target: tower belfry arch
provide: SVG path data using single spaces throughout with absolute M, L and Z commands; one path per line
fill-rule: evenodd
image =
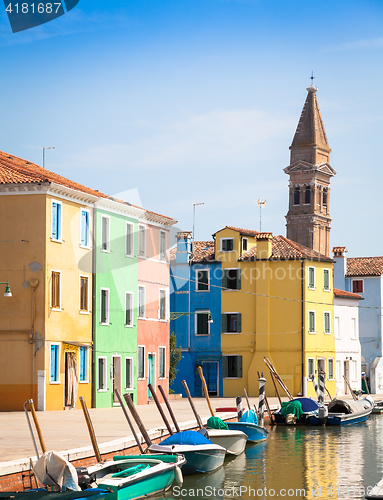
M 283 170 L 289 177 L 289 208 L 286 218 L 286 226 L 287 238 L 292 240 L 325 255 L 330 257 L 330 238 L 331 218 L 329 214 L 330 188 L 330 178 L 337 174 L 330 164 L 330 150 L 316 95 L 317 89 L 313 84 L 306 89 L 308 93 L 290 149 L 290 165 Z

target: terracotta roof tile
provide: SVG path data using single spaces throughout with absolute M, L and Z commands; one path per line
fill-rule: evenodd
M 245 236 L 255 236 L 260 233 L 259 232 L 255 230 L 252 230 L 246 229 L 230 226 L 224 226 L 226 227 L 214 233 L 214 235 L 221 231 L 225 229 L 230 229 L 238 232 Z
M 358 257 L 356 258 L 347 258 L 347 271 L 346 276 L 350 277 L 355 276 L 379 276 L 383 275 L 383 257 Z
M 349 298 L 353 299 L 364 300 L 361 296 L 361 295 L 354 293 L 334 288 L 333 290 L 334 294 L 335 297 L 344 298 Z
M 191 256 L 191 261 L 194 263 L 199 263 L 214 262 L 215 258 L 215 241 L 194 241 L 194 251 Z

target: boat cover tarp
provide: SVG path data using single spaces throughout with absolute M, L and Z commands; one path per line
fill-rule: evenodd
M 226 423 L 221 419 L 219 417 L 211 416 L 207 421 L 207 428 L 213 429 L 217 429 L 221 430 L 223 429 L 228 430 L 228 427 Z
M 253 423 L 254 424 L 258 425 L 258 419 L 255 410 L 250 409 L 250 410 L 245 411 L 241 417 L 240 416 L 239 422 Z
M 346 400 L 334 399 L 329 403 L 328 408 L 329 413 L 336 413 L 349 414 L 359 412 L 365 409 L 366 405 L 366 401 L 362 399 L 354 401 L 355 400 Z
M 281 415 L 285 417 L 290 414 L 291 414 L 295 415 L 299 420 L 299 417 L 303 414 L 302 405 L 300 401 L 296 400 L 290 400 L 292 401 L 282 403 L 281 411 Z
M 311 398 L 307 398 L 304 397 L 300 398 L 296 398 L 293 400 L 298 401 L 301 403 L 303 412 L 307 412 L 316 411 L 319 407 L 318 403 L 312 399 Z
M 58 486 L 63 490 L 82 491 L 78 484 L 78 478 L 76 470 L 72 464 L 56 453 L 52 451 L 46 451 L 39 459 L 33 467 L 34 472 L 41 484 L 48 486 Z
M 209 440 L 204 436 L 198 432 L 188 430 L 190 431 L 183 431 L 172 435 L 167 438 L 159 443 L 161 445 L 195 445 L 212 444 L 210 440 Z
M 114 478 L 119 478 L 128 477 L 141 472 L 152 467 L 148 464 L 139 464 L 126 469 L 125 469 L 119 472 L 115 473 L 110 477 Z

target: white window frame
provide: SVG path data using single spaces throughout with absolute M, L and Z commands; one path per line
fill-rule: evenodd
M 313 374 L 315 378 L 315 370 L 316 372 L 315 365 L 315 359 L 311 357 L 307 358 L 307 377 L 310 378 Z M 309 369 L 310 361 L 312 361 L 313 371 L 313 373 L 309 373 L 310 371 Z
M 128 257 L 133 258 L 134 256 L 134 223 L 127 221 L 126 222 L 125 244 L 125 256 Z M 128 249 L 128 226 L 129 226 L 131 230 L 130 235 L 130 241 L 131 251 L 129 254 Z
M 323 316 L 323 328 L 324 334 L 329 335 L 333 334 L 332 333 L 331 322 L 331 315 L 330 311 L 324 311 Z M 328 314 L 329 320 L 329 332 L 326 332 L 325 329 L 325 318 L 326 314 Z
M 167 238 L 167 232 L 163 230 L 160 230 L 159 233 L 159 260 L 162 262 L 166 262 L 166 256 Z M 165 237 L 165 241 L 164 246 L 165 246 L 164 250 L 164 254 L 163 257 L 165 258 L 161 258 L 161 237 L 162 233 Z
M 211 314 L 211 311 L 209 310 L 199 310 L 194 312 L 196 313 L 194 314 L 195 318 L 195 336 L 198 337 L 206 337 L 210 335 L 210 325 L 209 321 L 207 322 L 208 328 L 208 333 L 206 334 L 200 334 L 197 332 L 198 322 L 198 315 L 201 314 Z
M 226 238 L 220 238 L 220 252 L 226 253 L 230 253 L 234 252 L 234 237 L 228 237 Z M 233 250 L 223 250 L 222 248 L 222 244 L 223 240 L 232 240 L 233 244 Z
M 359 294 L 364 293 L 364 279 L 357 278 L 359 279 L 351 279 L 351 291 L 352 293 L 356 293 Z M 353 292 L 353 283 L 358 281 L 361 281 L 362 283 L 362 292 Z
M 316 311 L 314 310 L 309 310 L 308 313 L 308 333 L 311 334 L 316 334 Z M 314 317 L 314 331 L 310 331 L 310 313 L 313 313 Z
M 90 360 L 89 353 L 89 347 L 84 346 L 80 346 L 85 348 L 85 354 L 86 352 L 85 359 L 85 380 L 80 380 L 80 359 L 81 361 L 80 349 L 78 350 L 79 354 L 78 373 L 78 377 L 79 383 L 89 383 L 89 358 Z
M 109 322 L 110 316 L 109 318 L 110 306 L 110 289 L 108 288 L 101 287 L 100 290 L 100 325 L 107 325 L 111 324 Z M 107 292 L 106 311 L 106 322 L 102 322 L 102 292 L 105 291 Z
M 201 293 L 210 291 L 210 269 L 208 268 L 203 268 L 199 269 L 196 269 L 195 272 L 195 291 Z M 198 273 L 202 271 L 207 272 L 208 274 L 208 281 L 207 286 L 208 286 L 207 290 L 199 290 L 198 287 L 199 286 L 198 279 Z
M 331 381 L 335 380 L 335 367 L 334 358 L 328 358 L 327 361 L 327 378 L 330 382 Z M 332 362 L 332 378 L 330 378 L 330 362 Z
M 129 356 L 127 357 L 125 357 L 125 373 L 124 382 L 125 390 L 133 390 L 134 388 L 134 382 L 133 378 L 134 372 L 134 358 Z M 126 385 L 127 365 L 127 361 L 129 360 L 130 362 L 130 377 L 131 383 L 132 385 L 128 387 Z
M 108 388 L 107 367 L 107 357 L 105 356 L 98 356 L 97 359 L 97 388 L 98 392 L 107 392 Z M 100 376 L 99 378 L 100 364 L 99 362 L 101 358 L 104 362 L 103 363 L 103 376 L 105 383 L 105 387 L 101 388 L 99 386 Z
M 161 321 L 167 321 L 168 319 L 168 312 L 167 314 L 168 306 L 168 296 L 167 289 L 163 288 L 159 288 L 159 300 L 158 315 L 158 319 Z M 165 305 L 164 310 L 164 318 L 161 318 L 161 292 L 164 292 Z
M 62 237 L 62 231 L 63 225 L 62 221 L 63 217 L 63 202 L 55 199 L 51 199 L 51 222 L 50 229 L 51 235 L 50 233 L 50 238 L 52 242 L 62 243 L 63 242 Z M 53 237 L 52 232 L 52 217 L 53 203 L 59 204 L 60 208 L 60 212 L 59 231 L 59 236 L 57 239 Z
M 166 346 L 159 346 L 158 353 L 158 380 L 164 380 L 167 378 L 166 375 L 167 371 L 166 370 Z M 160 374 L 160 361 L 161 357 L 160 353 L 163 348 L 164 358 L 164 377 L 161 377 Z
M 336 360 L 336 380 L 337 382 L 341 382 L 342 380 L 342 364 L 341 360 Z
M 50 284 L 50 291 L 51 299 L 50 301 L 51 311 L 61 311 L 62 309 L 62 302 L 61 291 L 62 285 L 61 287 L 62 281 L 62 274 L 60 270 L 55 269 L 51 269 Z M 60 275 L 59 282 L 59 299 L 60 307 L 53 307 L 52 304 L 52 274 L 53 272 L 57 273 Z
M 142 345 L 138 345 L 137 348 L 137 380 L 146 380 L 146 346 Z M 139 377 L 139 358 L 138 351 L 139 353 L 139 348 L 142 348 L 143 350 L 143 372 L 144 376 L 143 377 Z
M 79 313 L 81 314 L 88 315 L 90 314 L 89 309 L 89 300 L 90 278 L 89 276 L 80 274 L 79 279 Z M 88 282 L 87 299 L 87 308 L 86 310 L 82 310 L 81 307 L 81 279 L 83 278 L 87 278 Z
M 141 258 L 146 258 L 146 236 L 147 226 L 143 224 L 139 224 L 138 227 L 138 257 Z M 140 242 L 140 229 L 141 231 L 143 227 L 144 233 L 143 231 L 144 237 L 143 245 L 144 247 L 145 248 L 141 249 Z M 142 249 L 142 253 L 141 251 Z
M 49 356 L 49 378 L 50 384 L 54 385 L 58 385 L 61 384 L 61 375 L 60 371 L 61 363 L 60 364 L 61 358 L 61 343 L 59 342 L 52 342 L 50 343 Z M 51 346 L 53 345 L 58 346 L 58 350 L 57 369 L 57 380 L 52 381 L 51 378 L 52 373 L 51 372 Z
M 130 328 L 134 326 L 134 317 L 133 319 L 134 313 L 134 296 L 133 292 L 127 291 L 125 293 L 125 298 L 124 323 L 125 327 L 126 327 Z M 126 303 L 126 299 L 127 295 L 130 295 L 131 297 L 131 323 L 129 324 L 126 323 L 126 310 L 127 312 Z
M 334 319 L 334 338 L 339 340 L 340 339 L 341 339 L 340 319 L 340 318 L 341 317 L 337 316 Z
M 102 214 L 101 217 L 101 251 L 105 253 L 110 253 L 110 216 L 109 216 Z M 107 228 L 106 249 L 103 249 L 103 228 L 104 220 L 108 221 L 107 222 Z
M 146 287 L 143 285 L 139 285 L 138 287 L 137 306 L 137 318 L 140 319 L 145 319 L 146 317 Z M 144 292 L 143 293 L 144 300 L 143 309 L 143 314 L 141 317 L 140 312 L 140 288 L 142 288 Z
M 85 208 L 81 208 L 80 213 L 80 247 L 82 248 L 89 249 L 91 248 L 90 244 L 91 240 L 90 235 L 90 231 L 91 221 L 90 210 Z M 81 241 L 82 233 L 82 213 L 87 211 L 88 215 L 89 224 L 87 237 L 88 241 L 88 245 L 83 245 Z
M 310 290 L 314 290 L 316 289 L 315 286 L 315 267 L 313 266 L 309 266 L 308 269 L 308 287 Z M 313 286 L 310 286 L 310 272 L 311 268 L 313 271 Z
M 323 268 L 323 291 L 328 292 L 332 291 L 331 290 L 330 276 L 331 276 L 329 268 L 325 268 L 324 270 Z M 328 288 L 325 288 L 325 272 L 329 273 L 328 274 Z M 315 278 L 313 279 L 315 280 Z M 315 283 L 315 281 L 313 282 Z
M 358 327 L 356 318 L 352 317 L 351 320 L 351 340 L 358 340 Z
M 242 332 L 223 332 L 222 330 L 221 334 L 224 335 L 238 335 Z M 231 315 L 237 315 L 242 314 L 238 311 L 234 311 L 236 312 L 227 312 L 221 313 L 226 316 L 230 314 Z M 237 320 L 238 322 L 238 317 Z

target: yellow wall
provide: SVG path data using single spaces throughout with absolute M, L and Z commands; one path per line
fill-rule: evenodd
M 229 397 L 241 395 L 244 387 L 251 396 L 258 396 L 258 371 L 263 372 L 268 380 L 266 390 L 269 395 L 275 395 L 275 391 L 267 368 L 263 360 L 264 356 L 269 358 L 291 393 L 295 395 L 302 391 L 302 295 L 301 272 L 302 261 L 286 260 L 275 261 L 269 260 L 238 262 L 240 255 L 240 234 L 234 230 L 224 229 L 216 234 L 216 258 L 222 262 L 222 268 L 241 268 L 241 290 L 222 291 L 222 313 L 235 312 L 241 313 L 241 333 L 221 334 L 222 355 L 242 355 L 242 379 L 223 379 L 223 395 Z M 323 335 L 323 311 L 330 311 L 333 316 L 333 296 L 331 283 L 331 292 L 324 292 L 318 281 L 322 276 L 324 268 L 331 268 L 331 263 L 310 261 L 310 265 L 314 266 L 318 277 L 316 290 L 307 290 L 308 277 L 306 273 L 303 290 L 305 300 L 311 300 L 317 302 L 331 302 L 330 306 L 305 304 L 303 312 L 304 322 L 304 373 L 307 373 L 307 357 L 335 358 L 335 347 L 333 335 Z M 308 310 L 314 307 L 317 315 L 317 334 L 308 335 Z M 221 252 L 220 238 L 234 237 L 234 252 Z M 329 391 L 335 394 L 335 381 L 326 381 Z M 307 384 L 308 394 L 314 396 L 314 390 L 311 381 Z M 249 248 L 255 244 L 255 238 L 249 238 Z M 309 267 L 306 261 L 303 266 Z

